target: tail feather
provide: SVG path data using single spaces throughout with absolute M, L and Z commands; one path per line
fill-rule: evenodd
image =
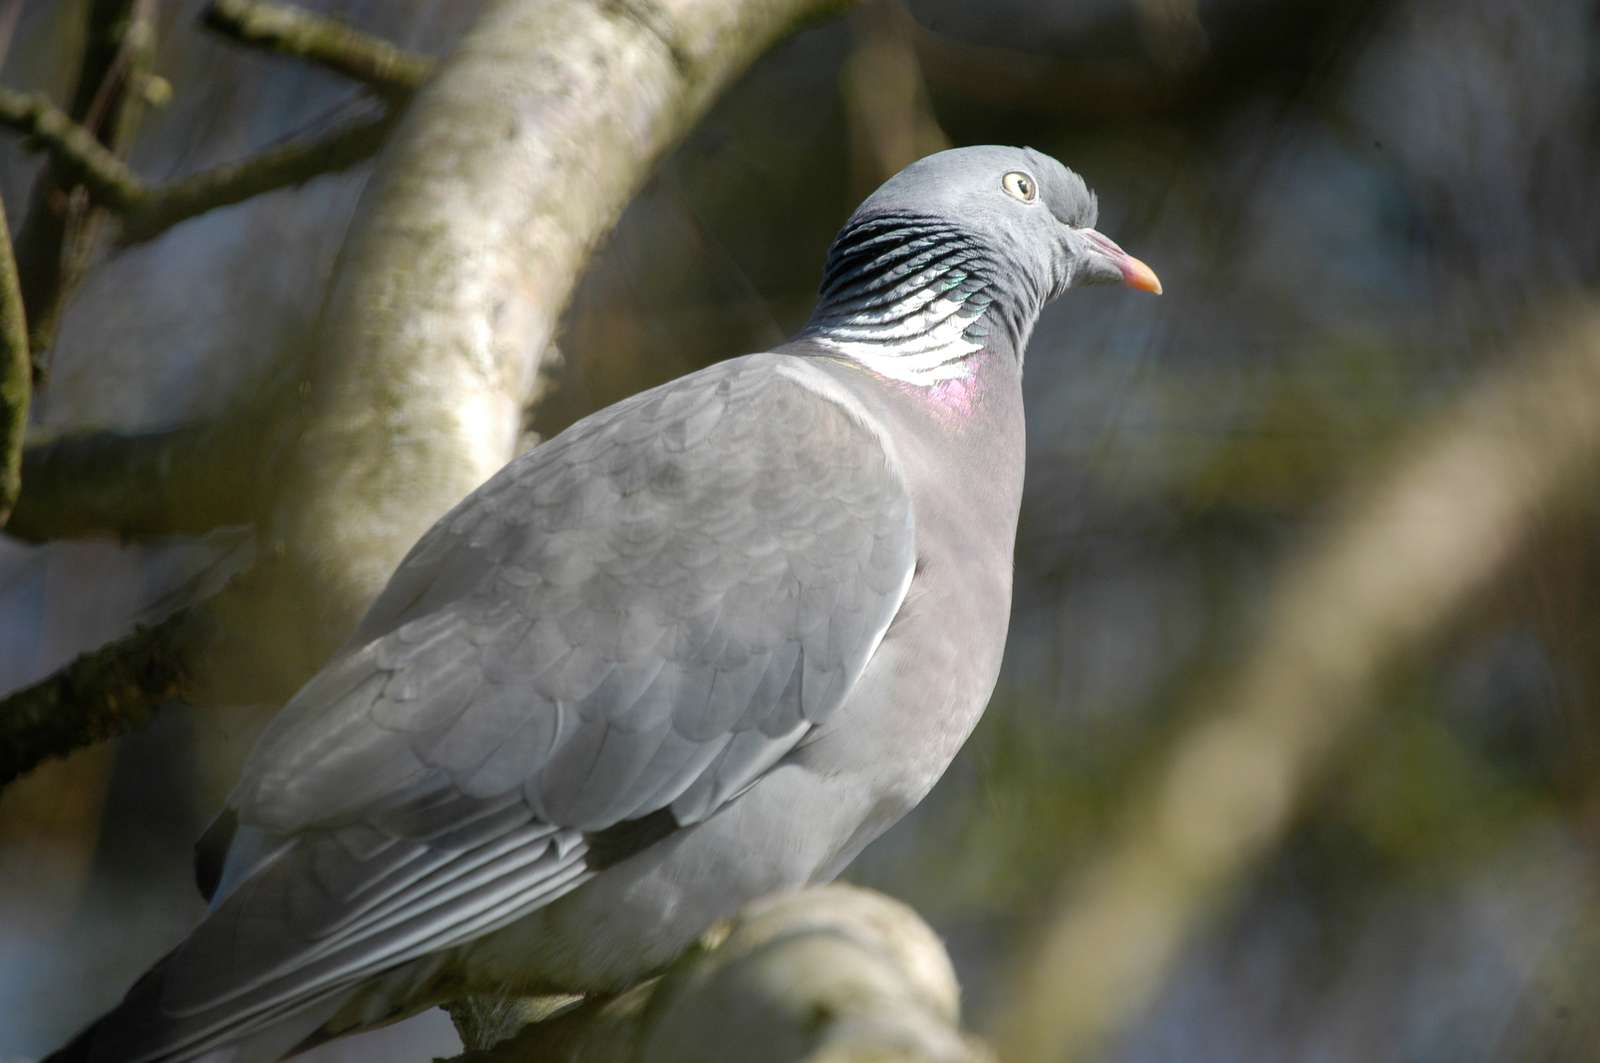
M 238 1028 L 209 1032 L 195 1029 L 196 1022 L 171 1018 L 160 1006 L 161 984 L 174 954 L 170 954 L 137 981 L 122 1002 L 76 1035 L 72 1040 L 45 1059 L 42 1063 L 181 1063 L 199 1059 L 225 1046 L 230 1049 L 229 1063 L 274 1063 L 302 1049 L 345 1001 L 349 993 L 338 993 L 309 1007 L 285 1008 L 280 1015 L 261 1016 L 242 1039 Z

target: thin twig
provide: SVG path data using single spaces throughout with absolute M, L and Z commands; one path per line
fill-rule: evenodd
M 22 482 L 21 469 L 24 437 L 31 398 L 31 367 L 25 314 L 4 206 L 0 201 L 0 527 L 4 527 L 19 497 Z
M 153 0 L 93 0 L 88 6 L 89 34 L 85 42 L 71 102 L 64 112 L 56 111 L 41 97 L 23 98 L 25 115 L 32 120 L 34 136 L 56 139 L 49 164 L 39 176 L 18 235 L 17 255 L 29 325 L 35 382 L 44 380 L 62 308 L 86 271 L 97 236 L 100 207 L 116 205 L 104 186 L 107 177 L 122 191 L 138 191 L 138 182 L 120 161 L 132 141 L 154 48 Z M 98 195 L 91 181 L 102 178 Z
M 122 215 L 125 224 L 119 241 L 124 245 L 147 241 L 180 222 L 206 212 L 356 165 L 377 153 L 399 116 L 392 110 L 316 138 L 296 140 L 244 160 L 153 187 L 147 186 L 115 155 L 41 95 L 0 88 L 0 123 L 31 135 L 74 180 L 85 187 L 96 203 Z
M 206 212 L 352 167 L 376 155 L 398 119 L 398 111 L 392 109 L 378 116 L 350 124 L 322 137 L 294 140 L 237 163 L 224 165 L 150 189 L 137 205 L 126 213 L 120 241 L 124 246 L 149 240 L 175 225 Z
M 405 99 L 430 77 L 435 65 L 433 58 L 403 50 L 387 40 L 361 32 L 342 22 L 288 5 L 250 0 L 214 0 L 202 14 L 203 25 L 244 45 L 303 59 L 360 82 L 389 99 Z
M 104 146 L 84 127 L 79 125 L 42 95 L 0 88 L 0 123 L 27 134 L 45 149 L 70 183 L 84 185 L 98 204 L 117 211 L 129 211 L 139 205 L 145 193 L 143 184 L 124 162 Z
M 147 63 L 150 37 L 145 0 L 104 0 L 116 10 L 102 16 L 115 47 L 90 49 L 71 112 L 62 110 L 43 95 L 0 88 L 0 122 L 31 136 L 51 157 L 51 168 L 41 179 L 19 242 L 25 300 L 34 331 L 30 346 L 36 361 L 52 340 L 60 309 L 82 271 L 92 234 L 90 207 L 106 208 L 123 216 L 122 245 L 142 242 L 191 217 L 358 164 L 375 154 L 394 125 L 397 108 L 318 138 L 294 141 L 242 161 L 155 187 L 147 185 L 118 157 L 129 136 L 129 86 Z M 334 20 L 284 5 L 233 0 L 216 0 L 204 13 L 205 24 L 245 44 L 303 58 L 362 82 L 396 106 L 407 98 L 430 76 L 435 62 Z

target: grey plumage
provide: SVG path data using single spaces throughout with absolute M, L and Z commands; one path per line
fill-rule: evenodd
M 535 991 L 615 989 L 660 966 L 720 915 L 769 890 L 827 878 L 926 793 L 971 728 L 992 689 L 1003 647 L 1022 468 L 1021 354 L 1040 307 L 1074 282 L 1126 279 L 1137 264 L 1091 230 L 1095 202 L 1076 174 L 1028 149 L 977 148 L 934 155 L 894 177 L 858 210 L 831 251 L 819 309 L 801 337 L 774 352 L 727 361 L 607 408 L 513 462 L 439 521 L 404 560 L 345 648 L 289 702 L 260 739 L 222 818 L 201 846 L 200 880 L 214 890 L 209 917 L 59 1058 L 183 1061 L 227 1045 L 260 1059 L 429 1005 L 447 985 Z

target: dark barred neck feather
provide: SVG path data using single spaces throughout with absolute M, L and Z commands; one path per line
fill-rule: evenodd
M 819 304 L 804 334 L 888 377 L 923 386 L 972 374 L 969 357 L 991 344 L 1000 271 L 992 254 L 980 240 L 947 220 L 908 213 L 874 215 L 845 227 L 830 249 Z M 1011 325 L 1001 306 L 1001 329 Z

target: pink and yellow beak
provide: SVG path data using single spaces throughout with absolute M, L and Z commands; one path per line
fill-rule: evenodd
M 1093 251 L 1111 263 L 1120 272 L 1123 284 L 1127 287 L 1157 295 L 1162 293 L 1162 285 L 1156 273 L 1143 261 L 1127 253 L 1112 240 L 1093 229 L 1081 229 L 1080 233 L 1087 239 Z
M 1157 295 L 1162 293 L 1162 285 L 1156 273 L 1143 261 L 1130 255 L 1125 255 L 1118 264 L 1122 271 L 1124 286 Z

